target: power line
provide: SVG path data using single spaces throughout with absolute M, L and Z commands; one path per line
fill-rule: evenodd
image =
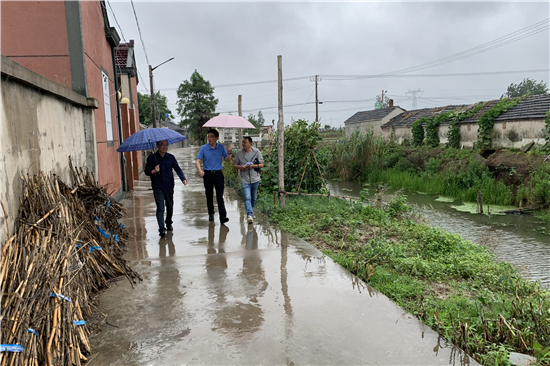
M 122 31 L 122 28 L 119 23 L 117 19 L 113 9 L 109 2 L 110 1 L 106 1 L 112 14 L 116 24 L 117 25 L 121 35 L 122 39 L 125 43 L 128 43 L 128 41 L 126 40 Z M 143 78 L 136 64 L 136 70 L 139 76 L 142 81 L 147 79 L 145 79 Z M 148 94 L 149 92 L 149 91 L 145 83 L 143 85 Z M 118 67 L 116 67 L 120 70 L 122 68 Z M 138 24 L 138 28 L 139 30 L 139 26 Z M 136 20 L 137 22 L 137 17 Z
M 241 86 L 254 85 L 270 83 L 275 83 L 279 81 L 277 80 L 269 80 L 265 81 L 250 82 L 242 83 L 228 84 L 222 85 L 218 85 L 212 87 L 214 88 L 219 88 L 228 87 Z M 283 81 L 292 81 L 297 80 L 308 79 L 311 77 L 309 76 L 305 76 L 301 77 L 297 77 L 293 78 L 283 79 Z M 176 88 L 163 88 L 157 90 L 176 90 L 180 87 Z
M 134 5 L 133 0 L 130 0 L 132 7 L 138 30 L 138 31 L 142 45 L 147 63 L 149 66 L 150 64 L 145 46 L 142 35 L 138 19 L 136 11 Z
M 297 118 L 300 113 L 302 112 L 305 107 L 306 104 L 308 103 L 312 96 L 315 90 L 312 90 L 311 94 L 310 95 L 300 110 L 294 117 L 295 118 Z
M 323 75 L 323 77 L 329 80 L 354 80 L 359 79 L 382 78 L 388 78 L 417 77 L 421 78 L 434 77 L 453 77 L 476 76 L 488 76 L 510 74 L 520 74 L 542 72 L 546 72 L 550 71 L 550 69 L 534 69 L 530 70 L 521 70 L 505 71 L 483 72 L 461 73 L 451 73 L 429 74 L 402 74 L 396 75 L 384 74 L 362 75 Z
M 360 79 L 383 78 L 405 78 L 409 77 L 414 78 L 460 77 L 471 76 L 489 76 L 513 74 L 521 74 L 545 72 L 550 72 L 549 68 L 544 69 L 519 70 L 503 71 L 483 72 L 461 73 L 450 73 L 428 74 L 404 74 L 396 75 L 382 74 L 360 75 L 321 75 L 327 80 L 355 80 Z M 256 82 L 237 84 L 231 84 L 216 86 L 214 88 L 233 86 L 249 85 L 269 83 L 274 81 L 263 81 L 261 82 Z M 283 79 L 283 81 L 288 81 L 311 78 L 309 77 L 297 77 L 299 78 Z M 159 91 L 176 90 L 179 88 L 160 88 Z
M 385 74 L 397 74 L 415 70 L 414 71 L 437 66 L 452 62 L 497 48 L 506 45 L 542 32 L 550 28 L 549 23 L 550 17 L 540 22 L 498 38 L 494 40 L 470 49 L 439 59 L 419 65 L 391 72 Z
M 109 1 L 106 1 L 106 2 L 108 5 L 112 15 L 113 15 L 114 20 L 118 27 L 122 38 L 125 43 L 127 43 L 127 42 L 123 34 L 122 29 L 111 6 Z

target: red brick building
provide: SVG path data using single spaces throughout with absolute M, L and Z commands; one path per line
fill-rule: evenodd
M 115 63 L 115 48 L 120 44 L 120 38 L 115 28 L 110 26 L 105 1 L 1 1 L 1 54 L 39 74 L 84 96 L 97 99 L 99 108 L 94 111 L 98 178 L 100 185 L 107 185 L 117 199 L 122 198 L 128 187 L 128 180 L 133 178 L 133 174 L 129 176 L 123 154 L 115 151 L 123 140 L 123 130 L 119 99 L 116 92 L 120 90 L 120 78 L 117 74 Z M 137 77 L 129 83 L 135 96 L 131 99 L 137 101 Z

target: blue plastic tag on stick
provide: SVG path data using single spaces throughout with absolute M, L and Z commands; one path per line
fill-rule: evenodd
M 27 328 L 28 331 L 33 334 L 37 337 L 38 337 L 38 332 L 35 330 L 31 328 Z
M 0 347 L 0 352 L 16 352 L 14 353 L 23 352 L 24 350 L 24 349 L 21 345 L 15 344 L 1 344 Z
M 69 298 L 65 296 L 60 294 L 56 294 L 52 292 L 51 293 L 50 291 L 49 296 L 53 297 L 57 297 L 64 300 L 68 301 L 72 303 L 72 300 Z
M 89 253 L 94 252 L 92 251 L 97 251 L 102 250 L 102 247 L 98 246 L 90 246 Z
M 110 236 L 109 234 L 104 231 L 105 230 L 100 227 L 97 227 L 98 230 L 104 237 L 109 238 Z
M 85 320 L 75 320 L 73 321 L 75 326 L 83 325 L 87 325 L 86 324 Z

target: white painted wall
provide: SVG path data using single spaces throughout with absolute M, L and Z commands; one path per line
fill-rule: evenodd
M 496 122 L 493 127 L 492 144 L 492 149 L 511 148 L 520 148 L 531 142 L 534 142 L 541 145 L 545 144 L 542 131 L 545 127 L 544 119 L 536 120 L 516 120 L 509 122 Z M 479 127 L 477 123 L 460 124 L 461 146 L 468 148 L 472 148 L 477 139 L 477 135 Z M 398 144 L 402 144 L 405 139 L 412 141 L 412 133 L 410 127 L 398 127 L 394 129 L 394 135 Z M 441 144 L 446 144 L 448 140 L 447 136 L 449 124 L 443 124 L 438 127 L 438 133 Z M 390 127 L 382 129 L 383 137 L 389 139 L 391 131 Z

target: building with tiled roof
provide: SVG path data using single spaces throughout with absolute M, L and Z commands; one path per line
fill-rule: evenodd
M 493 131 L 493 148 L 509 148 L 513 147 L 520 148 L 532 142 L 538 144 L 544 144 L 542 131 L 545 127 L 545 114 L 550 108 L 550 94 L 529 96 L 512 108 L 498 116 L 495 120 Z M 491 109 L 499 100 L 493 100 L 468 105 L 456 105 L 407 111 L 392 118 L 381 127 L 382 133 L 388 139 L 392 132 L 397 142 L 401 144 L 406 140 L 412 141 L 411 125 L 420 118 L 429 118 L 451 110 L 466 111 L 475 107 L 480 103 L 485 105 L 474 115 L 467 119 L 460 122 L 461 146 L 466 147 L 472 147 L 477 140 L 478 124 L 480 117 Z M 447 136 L 450 121 L 442 121 L 438 127 L 440 143 L 444 144 L 448 141 Z
M 393 107 L 393 101 L 390 100 L 390 107 L 388 108 L 377 109 L 366 111 L 361 111 L 356 113 L 344 122 L 346 136 L 349 137 L 354 131 L 359 130 L 360 132 L 364 132 L 368 129 L 373 129 L 378 134 L 382 134 L 381 126 L 390 121 L 390 119 L 394 118 L 407 111 L 397 106 Z
M 128 43 L 120 43 L 115 49 L 115 63 L 118 73 L 124 73 L 129 74 L 133 77 L 138 78 L 137 69 L 135 58 L 134 47 L 134 40 L 130 40 Z M 139 81 L 136 82 L 139 83 Z

